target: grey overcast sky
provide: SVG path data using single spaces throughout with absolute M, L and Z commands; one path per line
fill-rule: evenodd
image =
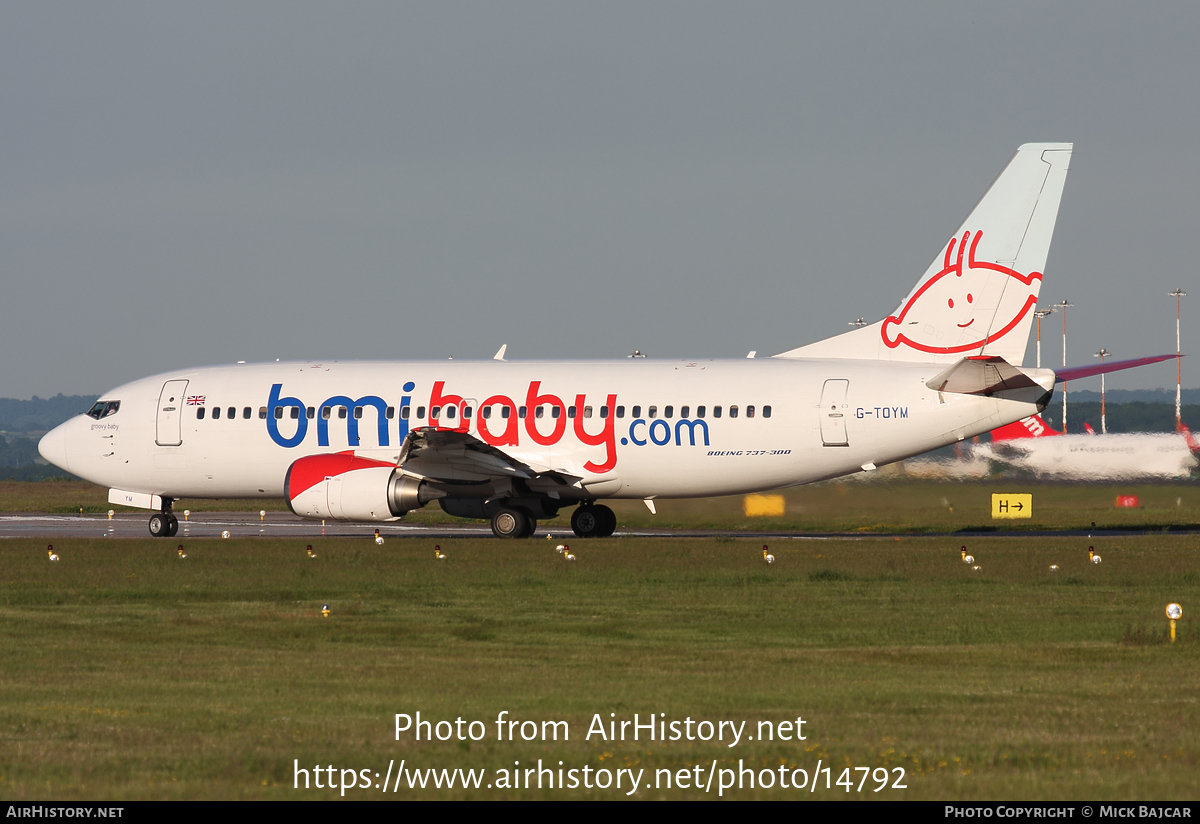
M 623 356 L 636 346 L 654 356 L 741 357 L 751 348 L 768 355 L 844 331 L 852 318 L 879 319 L 896 306 L 1021 142 L 1072 141 L 1077 144 L 1046 272 L 1043 304 L 1069 298 L 1069 362 L 1082 365 L 1102 346 L 1123 358 L 1174 350 L 1173 287 L 1185 287 L 1183 350 L 1200 354 L 1200 288 L 1194 264 L 1200 168 L 1200 5 L 1192 3 L 717 3 L 685 2 L 289 3 L 3 3 L 0 14 L 0 397 L 96 392 L 157 371 L 235 360 L 490 357 L 503 342 L 512 358 Z M 1174 385 L 1173 362 L 1121 374 L 1109 387 L 1137 388 Z M 1061 360 L 1058 316 L 1043 335 L 1048 361 Z M 1200 356 L 1184 362 L 1185 386 L 1200 385 Z

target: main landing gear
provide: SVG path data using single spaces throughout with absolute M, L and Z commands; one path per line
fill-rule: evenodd
M 617 525 L 617 520 L 614 512 L 608 506 L 584 503 L 578 506 L 572 515 L 571 520 L 572 529 L 577 536 L 583 538 L 600 538 L 612 536 Z
M 582 538 L 600 538 L 612 536 L 617 525 L 616 516 L 609 507 L 592 503 L 582 503 L 572 512 L 571 525 L 575 535 Z M 501 538 L 527 538 L 532 536 L 537 528 L 537 520 L 528 508 L 517 506 L 502 506 L 491 517 L 491 528 L 495 536 Z M 544 516 L 553 517 L 553 511 L 547 511 Z
M 531 514 L 521 509 L 504 507 L 496 511 L 491 520 L 491 527 L 495 536 L 501 538 L 527 538 L 533 535 L 537 527 L 537 521 Z
M 149 520 L 148 526 L 150 534 L 155 537 L 174 537 L 178 531 L 178 522 L 170 508 L 172 502 L 168 499 L 164 499 L 163 511 L 155 514 Z

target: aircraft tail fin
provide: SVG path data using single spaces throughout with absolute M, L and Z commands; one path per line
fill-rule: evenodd
M 1200 445 L 1187 425 L 1180 421 L 1177 424 L 1177 431 L 1183 436 L 1188 447 L 1191 452 L 1196 455 L 1200 455 Z
M 775 356 L 786 358 L 854 358 L 896 361 L 949 362 L 972 356 L 998 356 L 1017 366 L 1023 362 L 1073 145 L 1066 142 L 1023 145 L 897 309 L 883 321 Z
M 1057 436 L 1062 434 L 1049 426 L 1042 418 L 1039 413 L 991 431 L 993 441 L 999 441 L 1046 437 Z

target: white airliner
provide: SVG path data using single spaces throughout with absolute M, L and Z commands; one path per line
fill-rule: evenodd
M 1075 374 L 1021 367 L 1071 154 L 1072 144 L 1023 145 L 893 314 L 872 325 L 768 358 L 727 360 L 506 361 L 501 353 L 486 361 L 299 362 L 203 367 L 149 377 L 106 392 L 91 410 L 53 429 L 38 445 L 47 461 L 110 490 L 110 502 L 156 510 L 148 525 L 153 536 L 172 536 L 178 527 L 171 505 L 178 498 L 285 497 L 295 514 L 309 518 L 387 522 L 434 501 L 452 516 L 489 519 L 497 537 L 529 537 L 539 520 L 574 505 L 571 526 L 580 537 L 612 535 L 617 519 L 601 498 L 653 499 L 749 493 L 862 472 L 980 434 L 1040 412 L 1049 401 L 1055 383 Z M 1108 372 L 1145 361 L 1105 363 Z
M 992 432 L 992 442 L 975 445 L 971 450 L 971 459 L 1003 463 L 1041 478 L 1086 481 L 1189 478 L 1200 463 L 1197 459 L 1200 447 L 1186 426 L 1174 433 L 1063 434 L 1054 430 L 1037 414 Z

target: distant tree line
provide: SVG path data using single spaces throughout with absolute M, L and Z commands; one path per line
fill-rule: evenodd
M 1170 404 L 1173 410 L 1175 395 L 1175 388 L 1165 389 L 1133 390 L 1108 390 L 1106 396 L 1108 404 L 1137 402 Z M 1094 401 L 1098 403 L 1102 399 L 1099 391 L 1069 388 L 1069 398 L 1076 398 L 1080 401 Z M 1200 405 L 1200 389 L 1185 389 L 1181 390 L 1181 400 L 1184 405 Z M 1060 388 L 1055 393 L 1056 398 L 1061 402 L 1059 394 Z
M 1109 433 L 1148 432 L 1172 432 L 1175 428 L 1175 412 L 1173 398 L 1170 403 L 1155 402 L 1106 403 L 1107 429 Z M 1085 423 L 1091 425 L 1095 432 L 1101 432 L 1101 405 L 1099 401 L 1076 400 L 1073 392 L 1068 397 L 1068 433 L 1085 433 Z M 1041 416 L 1056 430 L 1061 430 L 1061 396 L 1056 394 L 1050 405 Z M 1200 431 L 1200 404 L 1184 404 L 1181 413 L 1183 423 Z
M 45 399 L 35 396 L 30 400 L 19 400 L 7 398 L 0 398 L 0 432 L 25 433 L 45 432 L 72 417 L 88 410 L 97 401 L 97 396 L 89 395 L 66 396 L 61 394 Z
M 46 463 L 40 456 L 37 449 L 37 439 L 25 437 L 0 436 L 0 480 L 38 481 L 56 478 L 75 478 L 71 474 L 57 467 Z

